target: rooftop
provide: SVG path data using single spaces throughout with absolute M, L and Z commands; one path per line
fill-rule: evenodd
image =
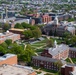
M 36 59 L 44 61 L 53 62 L 57 62 L 59 60 L 47 57 L 39 56 L 33 56 L 34 59 Z M 46 59 L 46 60 L 45 61 L 45 59 Z
M 12 28 L 9 30 L 19 31 L 23 31 L 28 29 L 23 29 Z
M 71 52 L 72 51 L 76 51 L 76 48 L 74 47 L 70 47 Z
M 69 47 L 68 46 L 64 44 L 61 44 L 56 47 L 54 48 L 49 48 L 48 50 L 51 55 L 53 55 L 53 56 L 58 54 L 66 50 L 69 50 Z
M 24 66 L 16 65 L 10 66 L 12 65 L 4 65 L 0 66 L 0 75 L 28 75 L 34 72 L 32 68 Z
M 15 54 L 6 54 L 0 57 L 0 61 L 5 60 L 11 57 L 16 56 Z

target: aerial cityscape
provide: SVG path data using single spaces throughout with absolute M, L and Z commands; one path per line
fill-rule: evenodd
M 0 0 L 0 75 L 76 75 L 76 0 Z

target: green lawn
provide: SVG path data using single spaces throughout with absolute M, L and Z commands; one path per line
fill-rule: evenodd
M 72 58 L 72 60 L 75 64 L 76 62 L 76 58 Z
M 71 63 L 68 57 L 65 61 Z
M 43 47 L 42 49 L 37 49 L 36 52 L 40 52 L 44 51 Z
M 39 47 L 45 45 L 45 43 L 41 43 L 39 44 L 32 44 L 31 46 L 35 47 Z
M 47 39 L 40 41 L 33 44 L 31 44 L 31 47 L 37 51 L 35 52 L 42 52 L 46 46 L 47 44 L 45 43 L 49 40 Z
M 76 64 L 76 58 L 71 58 L 74 64 L 75 62 Z M 66 61 L 70 63 L 71 63 L 69 59 L 67 57 Z

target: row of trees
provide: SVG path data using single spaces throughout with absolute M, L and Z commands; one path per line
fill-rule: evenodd
M 39 27 L 35 26 L 33 26 L 29 24 L 22 22 L 24 23 L 19 24 L 18 22 L 15 26 L 15 28 L 24 29 L 28 29 L 24 31 L 23 34 L 24 34 L 26 39 L 35 38 L 39 38 L 41 35 L 41 29 L 40 31 Z
M 25 47 L 27 48 L 23 48 L 26 46 L 19 45 L 15 42 L 16 43 L 11 43 L 13 42 L 9 39 L 10 40 L 6 40 L 4 43 L 0 44 L 0 52 L 5 54 L 8 53 L 12 53 L 17 55 L 18 56 L 18 60 L 26 62 L 30 62 L 31 61 L 31 57 L 34 55 L 36 54 L 34 54 L 35 52 L 31 47 L 29 44 Z

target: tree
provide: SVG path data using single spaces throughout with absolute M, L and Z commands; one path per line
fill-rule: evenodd
M 31 27 L 31 25 L 24 22 L 20 24 L 25 28 L 27 28 Z
M 0 52 L 5 54 L 6 52 L 7 51 L 3 48 L 5 47 L 0 46 Z
M 6 41 L 5 39 L 5 42 L 8 46 L 12 44 L 12 40 L 11 39 L 7 39 Z
M 52 47 L 53 45 L 53 41 L 54 40 L 51 39 L 47 40 L 46 44 L 47 42 L 47 46 Z
M 5 23 L 3 27 L 4 31 L 7 31 L 10 27 L 8 23 Z
M 24 49 L 22 54 L 20 54 L 19 59 L 21 61 L 27 62 L 27 63 L 31 62 L 31 59 L 33 55 L 36 55 L 34 54 L 35 52 L 29 44 L 28 43 L 25 49 Z
M 0 47 L 1 46 L 5 48 L 9 47 L 8 46 L 4 41 L 1 45 L 0 43 Z
M 30 26 L 30 30 L 34 30 L 38 28 L 39 27 L 34 26 Z
M 23 28 L 23 27 L 20 23 L 16 23 L 14 28 L 24 29 Z
M 4 48 L 7 53 L 7 50 L 8 46 L 4 41 L 1 45 L 0 43 L 0 46 Z
M 76 35 L 74 35 L 71 39 L 71 44 L 75 44 L 76 42 Z
M 38 28 L 34 29 L 36 30 L 32 30 L 33 36 L 35 38 L 39 38 L 41 35 L 42 34 L 40 29 Z
M 20 46 L 16 44 L 12 45 L 12 47 L 9 52 L 19 55 L 23 53 L 23 49 L 22 46 Z
M 70 38 L 71 36 L 72 35 L 68 32 L 65 32 L 63 35 L 64 38 Z
M 57 65 L 58 69 L 59 67 L 58 74 L 59 75 L 60 75 L 61 66 L 63 65 L 61 61 L 62 60 L 59 60 L 53 64 Z
M 25 50 L 25 54 L 26 60 L 27 62 L 31 62 L 31 59 L 33 55 L 36 55 L 34 53 L 36 52 L 31 48 L 32 47 L 28 44 Z
M 32 32 L 31 30 L 25 30 L 23 33 L 26 39 L 29 39 L 33 37 Z

